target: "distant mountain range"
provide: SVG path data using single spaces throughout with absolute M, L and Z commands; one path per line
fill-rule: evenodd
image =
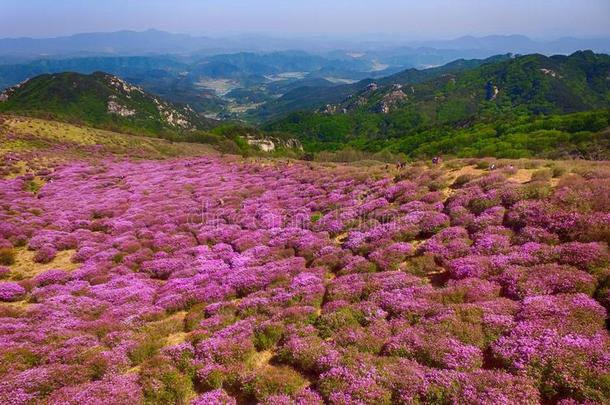
M 488 50 L 498 53 L 515 53 L 524 54 L 531 53 L 554 54 L 567 54 L 572 53 L 577 50 L 589 49 L 600 52 L 606 52 L 610 51 L 610 38 L 591 38 L 585 39 L 581 38 L 567 37 L 546 41 L 535 40 L 523 35 L 493 35 L 484 37 L 464 36 L 453 40 L 433 41 L 425 41 L 417 43 L 412 43 L 412 46 L 450 50 Z
M 61 73 L 40 75 L 8 89 L 0 94 L 0 112 L 10 112 L 26 115 L 50 117 L 66 121 L 82 123 L 94 126 L 126 132 L 157 134 L 167 131 L 186 131 L 209 128 L 210 124 L 188 106 L 176 106 L 146 92 L 140 88 L 107 73 L 97 72 L 90 75 L 75 73 Z
M 98 71 L 109 73 L 173 103 L 190 105 L 197 112 L 211 119 L 244 121 L 258 123 L 276 119 L 293 110 L 307 110 L 330 104 L 336 104 L 375 81 L 382 85 L 386 82 L 420 82 L 439 72 L 456 72 L 460 67 L 455 61 L 462 61 L 467 69 L 498 55 L 539 53 L 544 55 L 555 54 L 568 54 L 580 49 L 590 49 L 597 52 L 610 52 L 610 39 L 588 39 L 566 38 L 550 41 L 538 41 L 519 35 L 468 37 L 442 41 L 409 41 L 399 37 L 341 39 L 324 37 L 298 38 L 294 37 L 280 38 L 254 34 L 213 38 L 149 30 L 141 32 L 127 31 L 79 34 L 65 37 L 36 39 L 30 38 L 0 39 L 0 91 L 39 75 L 66 72 L 89 74 Z M 395 74 L 406 77 L 391 77 Z
M 376 53 L 380 56 L 390 57 L 397 54 L 407 54 L 415 50 L 420 54 L 437 50 L 447 51 L 454 58 L 480 58 L 502 53 L 541 53 L 545 54 L 568 53 L 583 49 L 589 49 L 599 52 L 610 52 L 610 38 L 600 38 L 586 39 L 568 37 L 550 41 L 535 40 L 519 35 L 500 35 L 481 37 L 466 36 L 452 40 L 432 41 L 411 41 L 398 37 L 386 37 L 382 39 L 346 39 L 327 37 L 276 37 L 254 34 L 229 36 L 221 38 L 216 38 L 170 33 L 151 29 L 143 32 L 125 31 L 102 33 L 86 33 L 54 38 L 10 38 L 0 39 L 0 56 L 11 57 L 11 63 L 17 58 L 27 58 L 112 55 L 129 56 L 153 54 L 191 54 L 206 55 L 249 51 L 262 52 L 297 49 L 309 51 L 319 50 L 322 54 L 338 50 L 358 52 Z M 453 51 L 469 52 L 457 56 Z

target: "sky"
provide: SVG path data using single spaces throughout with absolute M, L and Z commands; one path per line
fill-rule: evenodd
M 144 30 L 152 28 L 166 31 L 195 34 L 218 34 L 254 32 L 283 35 L 325 34 L 344 35 L 380 33 L 420 39 L 447 39 L 465 35 L 522 34 L 541 39 L 549 39 L 565 36 L 610 37 L 610 0 L 334 0 L 330 1 L 316 0 L 0 0 L 0 37 L 53 37 L 85 32 L 99 32 L 123 30 Z

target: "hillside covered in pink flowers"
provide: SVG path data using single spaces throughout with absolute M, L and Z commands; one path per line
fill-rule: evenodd
M 419 163 L 403 170 L 239 158 L 216 155 L 154 159 L 102 153 L 96 149 L 55 161 L 47 155 L 15 149 L 0 156 L 0 404 L 299 404 L 596 404 L 610 403 L 610 275 L 608 245 L 610 241 L 610 165 L 575 163 L 526 169 L 527 162 L 499 162 L 493 172 L 473 161 L 450 161 L 438 166 Z M 56 147 L 63 153 L 73 147 L 67 143 Z

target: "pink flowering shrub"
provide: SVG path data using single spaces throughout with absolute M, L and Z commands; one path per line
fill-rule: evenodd
M 62 270 L 49 270 L 40 274 L 33 279 L 39 287 L 40 287 L 52 284 L 62 284 L 69 280 L 70 276 L 68 273 Z
M 26 290 L 20 285 L 16 283 L 12 282 L 0 282 L 0 301 L 10 302 L 11 301 L 16 301 L 21 299 L 26 295 Z
M 474 346 L 464 344 L 453 338 L 448 338 L 434 335 L 427 331 L 414 328 L 410 328 L 389 340 L 384 350 L 389 355 L 404 357 L 415 360 L 419 363 L 432 367 L 457 370 L 473 370 L 481 367 L 483 359 L 481 350 Z
M 410 256 L 414 254 L 414 248 L 408 243 L 401 242 L 399 243 L 395 243 L 385 248 L 379 249 L 369 255 L 369 257 L 373 262 L 377 264 L 380 269 L 384 271 L 395 270 L 399 264 L 405 261 Z
M 129 376 L 121 376 L 113 377 L 103 380 L 79 385 L 66 387 L 56 391 L 48 398 L 51 403 L 62 404 L 85 404 L 92 405 L 102 403 L 111 403 L 119 405 L 129 405 L 142 401 L 142 391 L 138 383 L 135 375 Z
M 610 403 L 610 339 L 607 310 L 610 306 L 607 181 L 594 171 L 586 177 L 571 175 L 561 179 L 556 187 L 516 183 L 507 169 L 460 179 L 450 189 L 446 168 L 417 165 L 392 178 L 348 166 L 327 167 L 275 161 L 259 164 L 221 156 L 159 161 L 95 157 L 90 160 L 70 160 L 48 172 L 49 180 L 37 196 L 22 189 L 23 178 L 0 178 L 0 248 L 4 253 L 0 277 L 0 403 L 169 403 L 220 404 L 253 403 L 276 405 L 430 403 L 487 404 Z M 20 249 L 32 249 L 37 265 L 25 273 L 15 258 Z M 55 255 L 64 250 L 76 251 L 65 269 Z
M 191 401 L 190 405 L 236 405 L 236 400 L 230 396 L 225 392 L 221 388 L 216 390 L 210 391 L 200 395 L 196 398 Z
M 565 266 L 553 264 L 551 265 L 542 265 L 530 267 L 514 267 L 507 270 L 501 278 L 506 295 L 515 299 L 522 299 L 528 296 L 547 295 L 563 293 L 585 293 L 592 296 L 596 287 L 596 279 L 587 273 L 574 268 L 570 266 Z
M 354 370 L 344 367 L 335 367 L 320 375 L 320 391 L 330 404 L 359 403 L 391 404 L 391 391 L 378 382 L 380 378 L 374 369 L 366 370 Z
M 52 261 L 55 257 L 57 253 L 56 249 L 52 246 L 52 245 L 48 244 L 47 245 L 43 245 L 36 253 L 34 257 L 34 261 L 38 263 L 48 263 Z

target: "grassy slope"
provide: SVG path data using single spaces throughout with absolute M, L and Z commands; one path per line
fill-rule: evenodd
M 154 159 L 171 157 L 203 155 L 217 153 L 210 145 L 186 143 L 171 143 L 165 140 L 148 137 L 130 135 L 59 122 L 33 118 L 5 116 L 0 117 L 0 157 L 9 153 L 35 153 L 48 154 L 54 156 L 62 156 L 66 159 L 74 157 L 85 157 L 95 155 L 102 156 L 107 155 Z

